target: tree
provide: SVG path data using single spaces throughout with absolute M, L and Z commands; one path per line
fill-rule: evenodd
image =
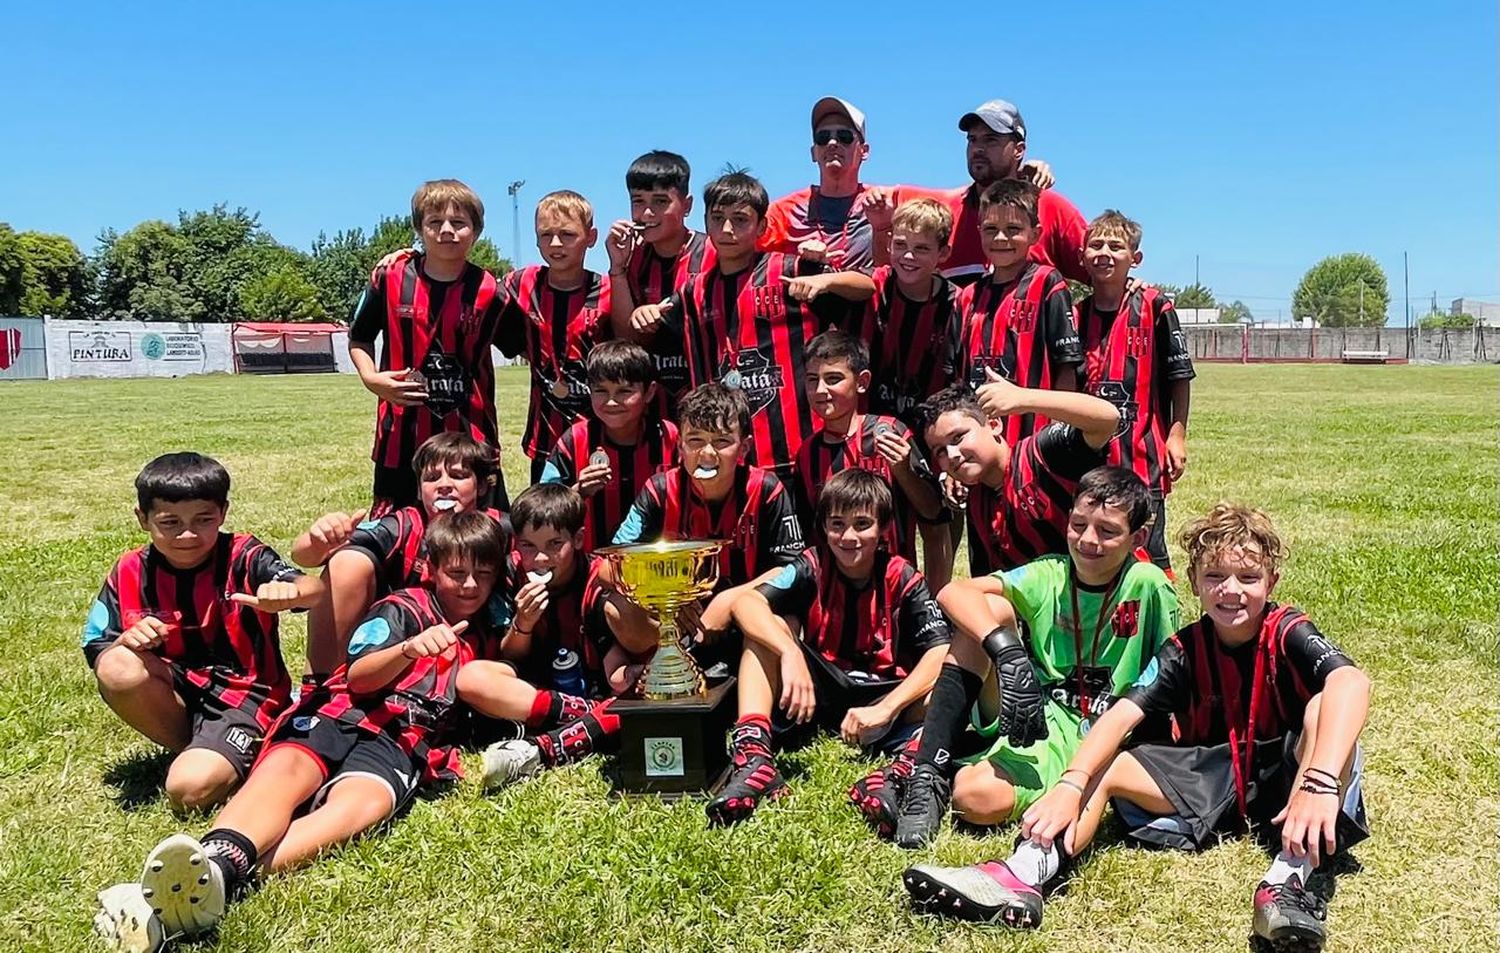
M 471 262 L 491 272 L 496 278 L 500 278 L 513 269 L 511 262 L 501 257 L 497 247 L 487 238 L 480 237 L 473 245 L 468 257 Z
M 19 314 L 31 316 L 74 316 L 84 312 L 89 292 L 87 266 L 83 256 L 75 244 L 66 236 L 27 231 L 16 236 L 23 258 L 22 293 L 19 308 Z
M 1253 315 L 1249 307 L 1239 300 L 1235 300 L 1231 303 L 1222 307 L 1220 315 L 1219 322 L 1229 324 L 1245 324 L 1253 322 Z
M 24 252 L 16 234 L 8 224 L 0 223 L 0 315 L 14 315 L 19 312 L 24 289 Z
M 292 264 L 288 263 L 275 270 L 259 275 L 247 282 L 239 289 L 240 313 L 248 320 L 262 321 L 314 322 L 323 320 L 327 317 L 317 288 Z
M 1177 293 L 1173 303 L 1177 309 L 1210 309 L 1218 307 L 1216 301 L 1210 288 L 1201 284 L 1195 283 L 1183 288 Z
M 101 233 L 95 259 L 97 274 L 97 297 L 102 317 L 186 321 L 202 321 L 203 311 L 187 279 L 193 254 L 191 246 L 173 226 L 161 221 L 146 221 L 120 235 L 111 229 Z
M 1467 313 L 1454 314 L 1434 311 L 1418 320 L 1417 327 L 1424 330 L 1433 329 L 1472 329 L 1478 322 L 1474 316 Z
M 1385 324 L 1389 302 L 1386 277 L 1378 263 L 1370 256 L 1358 253 L 1346 253 L 1325 258 L 1308 270 L 1295 290 L 1293 298 L 1293 315 L 1297 318 L 1312 317 L 1323 327 L 1377 327 Z
M 317 291 L 323 309 L 327 316 L 336 320 L 348 320 L 360 293 L 367 283 L 372 263 L 368 261 L 368 243 L 361 228 L 337 232 L 330 240 L 325 233 L 320 233 L 312 244 L 311 255 L 304 272 Z

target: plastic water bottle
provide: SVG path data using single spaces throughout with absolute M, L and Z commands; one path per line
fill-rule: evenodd
M 553 673 L 552 678 L 554 689 L 565 694 L 581 697 L 587 697 L 587 692 L 581 659 L 577 652 L 565 647 L 559 647 L 552 663 Z

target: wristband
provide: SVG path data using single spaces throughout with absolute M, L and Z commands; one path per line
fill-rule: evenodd
M 1340 790 L 1335 786 L 1331 786 L 1311 778 L 1304 778 L 1298 789 L 1305 793 L 1320 795 L 1327 795 L 1340 796 Z
M 1064 777 L 1058 780 L 1057 784 L 1069 787 L 1077 791 L 1080 796 L 1084 796 L 1086 792 L 1084 788 L 1076 783 L 1068 780 Z
M 516 634 L 525 636 L 529 636 L 533 634 L 533 630 L 523 629 L 518 625 L 512 623 L 512 631 Z
M 407 651 L 407 647 L 411 642 L 411 638 L 401 641 L 399 650 L 402 657 L 408 660 L 415 660 L 413 656 L 408 655 Z
M 1068 773 L 1078 773 L 1084 776 L 1086 785 L 1092 777 L 1091 774 L 1079 768 L 1067 768 L 1061 775 L 1065 777 Z

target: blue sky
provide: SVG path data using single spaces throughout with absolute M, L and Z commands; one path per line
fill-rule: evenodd
M 1497 300 L 1496 11 L 1494 3 L 1016 4 L 985 20 L 968 4 L 643 4 L 22 4 L 7 9 L 0 133 L 0 218 L 16 227 L 65 233 L 91 251 L 97 232 L 220 202 L 252 208 L 278 240 L 305 248 L 319 231 L 364 225 L 402 208 L 420 180 L 447 175 L 466 179 L 487 200 L 489 236 L 511 253 L 510 180 L 522 178 L 522 260 L 531 260 L 529 206 L 548 189 L 573 187 L 594 200 L 601 224 L 625 213 L 624 168 L 650 147 L 682 151 L 694 165 L 694 191 L 727 162 L 750 166 L 775 196 L 812 182 L 807 111 L 821 94 L 844 95 L 869 114 L 868 183 L 965 184 L 959 116 L 980 101 L 1002 95 L 1022 108 L 1035 154 L 1053 163 L 1060 190 L 1089 216 L 1114 205 L 1144 224 L 1145 279 L 1187 284 L 1195 266 L 1221 299 L 1242 298 L 1263 320 L 1285 315 L 1300 274 L 1324 254 L 1363 250 L 1383 263 L 1391 283 L 1393 322 L 1402 320 L 1402 251 L 1410 252 L 1412 298 L 1471 296 Z

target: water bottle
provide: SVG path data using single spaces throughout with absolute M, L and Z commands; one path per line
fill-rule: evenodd
M 554 689 L 565 694 L 587 698 L 587 691 L 581 659 L 577 652 L 565 647 L 559 647 L 552 663 L 552 679 Z

